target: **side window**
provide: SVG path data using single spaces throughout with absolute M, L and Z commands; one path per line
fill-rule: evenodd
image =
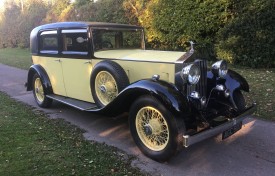
M 45 31 L 40 33 L 40 53 L 45 54 L 58 54 L 58 42 L 57 31 Z
M 67 55 L 76 55 L 87 56 L 88 54 L 88 41 L 87 30 L 83 29 L 77 29 L 73 30 L 62 30 L 62 42 L 63 40 L 62 54 Z

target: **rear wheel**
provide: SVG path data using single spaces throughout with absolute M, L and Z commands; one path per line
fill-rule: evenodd
M 183 124 L 178 121 L 160 102 L 152 97 L 146 96 L 138 99 L 132 106 L 130 110 L 130 121 L 129 119 L 130 129 L 131 133 L 135 142 L 142 152 L 147 156 L 157 161 L 166 161 L 178 151 L 182 146 Z
M 33 80 L 33 94 L 37 104 L 41 107 L 46 108 L 50 107 L 52 103 L 52 99 L 47 98 L 45 94 L 45 89 L 42 83 L 42 81 L 39 75 L 36 73 L 35 75 L 34 73 Z

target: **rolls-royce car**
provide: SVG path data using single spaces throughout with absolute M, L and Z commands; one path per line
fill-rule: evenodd
M 60 22 L 39 26 L 33 29 L 30 35 L 30 45 L 33 63 L 29 70 L 26 86 L 28 91 L 33 91 L 34 99 L 41 108 L 49 108 L 54 100 L 68 105 L 83 111 L 111 116 L 115 116 L 123 113 L 128 114 L 129 128 L 134 141 L 141 151 L 147 156 L 154 160 L 162 162 L 167 160 L 183 148 L 194 144 L 206 139 L 222 134 L 222 139 L 225 139 L 241 129 L 243 120 L 255 111 L 256 103 L 247 104 L 242 92 L 249 92 L 249 86 L 247 82 L 241 75 L 229 69 L 225 60 L 218 60 L 208 68 L 207 60 L 196 55 L 196 50 L 192 41 L 189 50 L 185 52 L 171 51 L 146 50 L 145 45 L 144 29 L 138 26 L 121 24 L 94 22 Z

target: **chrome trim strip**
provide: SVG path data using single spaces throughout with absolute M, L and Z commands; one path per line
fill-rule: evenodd
M 87 33 L 88 32 L 87 29 L 64 29 L 63 28 L 62 33 Z
M 55 31 L 45 31 L 41 32 L 40 36 L 41 35 L 45 35 L 52 34 L 57 34 L 57 33 L 56 29 Z
M 123 59 L 109 58 L 99 58 L 94 56 L 92 59 L 99 60 L 114 60 L 123 61 L 138 62 L 154 63 L 158 63 L 169 64 L 175 64 L 175 62 L 170 62 L 156 61 L 151 61 L 141 60 L 127 59 Z
M 194 144 L 204 140 L 211 137 L 215 136 L 230 128 L 239 122 L 243 121 L 246 118 L 254 112 L 256 111 L 256 107 L 257 107 L 256 103 L 253 103 L 251 107 L 247 108 L 247 110 L 242 114 L 233 119 L 226 123 L 213 128 L 194 135 L 192 136 L 187 135 L 183 135 L 183 140 L 184 138 L 183 145 L 185 147 L 187 147 Z

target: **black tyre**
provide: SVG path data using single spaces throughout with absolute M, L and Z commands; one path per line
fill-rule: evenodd
M 32 81 L 33 89 L 33 94 L 37 104 L 41 107 L 46 108 L 50 107 L 52 104 L 52 99 L 47 98 L 45 93 L 45 89 L 42 83 L 42 79 L 40 77 L 36 72 L 33 77 L 33 83 Z
M 150 96 L 144 96 L 135 101 L 131 107 L 129 115 L 130 117 L 129 121 L 130 129 L 133 138 L 136 144 L 144 154 L 154 160 L 161 162 L 166 161 L 182 148 L 183 142 L 182 140 L 184 131 L 184 127 L 183 120 L 176 119 L 162 104 L 156 99 Z
M 234 91 L 233 95 L 233 99 L 236 105 L 239 112 L 243 112 L 246 108 L 246 104 L 245 99 L 241 91 L 239 90 L 235 90 L 237 91 Z
M 121 66 L 116 63 L 112 61 L 102 61 L 95 65 L 95 66 L 92 73 L 91 80 L 91 89 L 93 98 L 95 102 L 100 108 L 104 107 L 112 101 L 118 94 L 120 92 L 129 85 L 129 80 L 125 72 L 121 67 Z

